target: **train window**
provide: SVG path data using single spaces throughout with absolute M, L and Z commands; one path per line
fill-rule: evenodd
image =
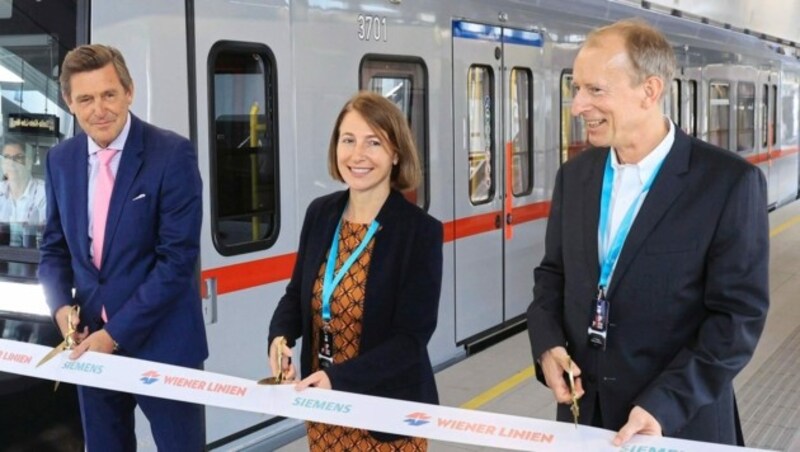
M 586 135 L 583 122 L 579 117 L 572 116 L 571 111 L 572 104 L 575 92 L 573 85 L 573 76 L 569 70 L 562 72 L 561 79 L 561 114 L 560 159 L 563 164 L 565 162 L 587 148 Z
M 755 137 L 754 133 L 755 123 L 755 84 L 747 82 L 739 82 L 737 86 L 736 117 L 737 131 L 736 133 L 737 137 L 736 150 L 739 152 L 752 152 L 755 145 Z
M 800 78 L 797 77 L 793 78 L 787 75 L 785 80 L 782 85 L 781 94 L 782 101 L 781 104 L 781 146 L 786 147 L 791 147 L 797 145 L 799 132 L 798 127 L 798 111 L 800 111 Z
M 765 83 L 762 87 L 762 97 L 759 106 L 759 127 L 761 135 L 761 148 L 764 149 L 768 146 L 769 140 L 769 118 L 768 111 L 769 97 L 769 86 Z
M 16 1 L 7 4 L 0 18 L 0 127 L 0 168 L 2 172 L 0 179 L 0 280 L 35 281 L 39 257 L 38 248 L 41 242 L 46 213 L 44 170 L 47 152 L 53 145 L 73 135 L 74 119 L 62 99 L 58 82 L 59 70 L 65 54 L 77 44 L 79 33 L 79 7 L 75 1 L 52 2 Z
M 488 202 L 494 194 L 495 188 L 492 167 L 494 161 L 495 141 L 494 125 L 495 121 L 495 110 L 494 75 L 491 67 L 483 65 L 474 65 L 469 68 L 468 75 L 468 114 L 467 129 L 469 140 L 468 161 L 469 181 L 469 194 L 472 204 L 478 204 Z
M 772 127 L 770 131 L 771 143 L 774 147 L 777 143 L 778 130 L 777 129 L 778 125 L 777 116 L 777 104 L 778 98 L 777 89 L 777 85 L 773 84 L 771 87 L 772 98 L 772 102 L 770 106 L 770 110 L 771 114 L 770 116 Z
M 209 57 L 209 99 L 211 167 L 211 191 L 212 232 L 216 249 L 223 255 L 232 255 L 264 249 L 272 245 L 277 238 L 279 214 L 278 191 L 278 148 L 276 67 L 271 51 L 263 45 L 243 43 L 219 42 L 211 49 Z
M 682 84 L 681 95 L 681 116 L 680 127 L 688 134 L 692 136 L 697 136 L 697 82 L 694 80 L 684 80 Z
M 404 193 L 407 199 L 425 209 L 428 205 L 429 193 L 428 108 L 427 69 L 422 59 L 416 57 L 377 55 L 367 55 L 362 60 L 360 67 L 360 89 L 367 89 L 381 94 L 397 105 L 406 115 L 418 150 L 423 175 L 422 180 L 417 189 L 408 191 Z
M 728 82 L 712 81 L 709 85 L 709 104 L 708 127 L 708 141 L 725 149 L 729 149 L 730 107 L 730 101 L 729 96 L 730 86 Z
M 662 99 L 662 109 L 665 115 L 680 125 L 681 118 L 680 113 L 680 101 L 681 81 L 677 79 L 673 79 L 668 90 L 664 95 Z
M 510 135 L 512 176 L 512 192 L 514 196 L 522 196 L 530 193 L 532 189 L 532 138 L 533 122 L 532 107 L 533 103 L 532 80 L 532 74 L 529 69 L 521 68 L 512 68 L 510 75 L 510 89 L 509 93 L 510 111 Z

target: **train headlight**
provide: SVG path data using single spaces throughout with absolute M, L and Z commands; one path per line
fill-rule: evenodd
M 50 317 L 50 310 L 45 300 L 45 296 L 42 286 L 38 284 L 27 284 L 15 282 L 0 281 L 0 311 L 38 316 L 43 316 Z

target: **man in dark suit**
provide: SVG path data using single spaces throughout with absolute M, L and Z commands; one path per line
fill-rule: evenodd
M 52 148 L 47 156 L 47 223 L 44 231 L 39 272 L 49 306 L 63 335 L 68 335 L 70 305 L 80 306 L 80 323 L 74 336 L 78 344 L 69 357 L 76 360 L 86 351 L 112 353 L 199 369 L 208 354 L 195 269 L 197 263 L 202 212 L 201 182 L 193 145 L 184 138 L 141 121 L 129 112 L 134 90 L 131 78 L 120 51 L 104 45 L 85 45 L 68 52 L 61 71 L 62 95 L 84 132 Z M 89 451 L 135 451 L 134 409 L 138 404 L 150 422 L 155 442 L 160 450 L 197 451 L 205 447 L 202 406 L 87 387 L 78 387 L 86 446 Z
M 563 373 L 570 368 L 578 378 L 575 391 L 580 398 L 580 423 L 619 431 L 613 442 L 619 446 L 635 434 L 658 435 L 729 444 L 742 443 L 732 380 L 750 359 L 762 330 L 768 307 L 768 229 L 765 179 L 759 170 L 734 154 L 688 136 L 662 115 L 661 100 L 671 81 L 675 63 L 672 49 L 662 34 L 641 21 L 622 21 L 591 33 L 576 58 L 573 75 L 576 92 L 571 113 L 583 117 L 589 141 L 594 147 L 561 166 L 556 179 L 547 231 L 545 256 L 535 272 L 534 300 L 528 310 L 529 334 L 539 379 L 550 387 L 559 403 L 557 419 L 571 422 L 571 394 Z

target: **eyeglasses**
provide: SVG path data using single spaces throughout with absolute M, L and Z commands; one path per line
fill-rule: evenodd
M 12 155 L 6 154 L 2 154 L 3 159 L 8 159 L 18 163 L 24 163 L 26 159 L 24 154 L 16 154 Z

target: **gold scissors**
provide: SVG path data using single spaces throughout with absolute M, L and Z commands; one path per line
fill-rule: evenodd
M 577 429 L 580 411 L 578 402 L 578 398 L 575 387 L 575 382 L 573 373 L 572 368 L 572 362 L 571 357 L 567 356 L 568 363 L 567 371 L 570 389 L 570 392 L 572 401 L 570 409 L 573 416 L 575 426 Z
M 68 331 L 63 341 L 55 347 L 37 363 L 36 367 L 39 367 L 63 351 L 73 349 L 76 344 L 74 338 L 74 333 L 76 333 L 75 325 L 73 323 L 73 319 L 79 319 L 80 307 L 76 305 L 73 305 L 68 312 Z M 55 381 L 54 392 L 56 391 L 59 385 L 59 381 Z
M 286 339 L 281 336 L 277 349 L 277 360 L 279 364 L 279 368 L 278 372 L 276 376 L 263 378 L 257 381 L 257 384 L 262 385 L 271 385 L 282 384 L 284 381 L 284 375 L 282 362 L 283 356 L 283 348 L 286 344 Z M 289 358 L 289 363 L 291 363 L 291 358 Z

